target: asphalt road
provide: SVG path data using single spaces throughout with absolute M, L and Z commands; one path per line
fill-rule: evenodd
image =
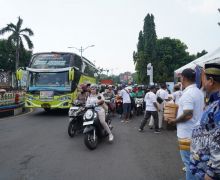
M 25 115 L 0 119 L 0 180 L 93 180 L 176 180 L 183 179 L 182 164 L 178 151 L 176 139 L 176 132 L 164 130 L 159 134 L 154 134 L 153 130 L 147 129 L 142 133 L 138 132 L 138 127 L 140 123 L 142 116 L 133 118 L 132 122 L 126 123 L 121 123 L 119 118 L 115 117 L 112 122 L 114 127 L 113 131 L 115 138 L 114 142 L 110 144 L 106 141 L 101 143 L 96 150 L 91 151 L 86 148 L 83 141 L 83 135 L 79 135 L 71 139 L 67 134 L 68 118 L 66 112 L 59 111 L 55 111 L 51 113 L 46 113 L 42 110 L 37 110 L 33 112 Z

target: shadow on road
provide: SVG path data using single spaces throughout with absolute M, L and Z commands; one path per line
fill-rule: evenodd
M 68 109 L 53 109 L 55 110 L 51 110 L 47 112 L 43 110 L 42 111 L 38 110 L 36 112 L 34 115 L 37 116 L 44 116 L 42 117 L 49 116 L 68 116 Z

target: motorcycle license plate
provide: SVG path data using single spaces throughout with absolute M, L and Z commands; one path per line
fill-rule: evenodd
M 72 110 L 78 110 L 80 108 L 76 106 L 69 108 Z
M 83 125 L 83 126 L 93 124 L 94 121 L 86 121 L 88 122 L 84 122 Z

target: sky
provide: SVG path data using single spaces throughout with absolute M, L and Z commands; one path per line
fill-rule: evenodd
M 156 32 L 158 38 L 168 37 L 178 39 L 187 45 L 189 54 L 196 54 L 204 49 L 209 52 L 213 51 L 220 46 L 220 28 L 217 24 L 220 20 L 220 14 L 217 9 L 220 8 L 220 0 L 39 0 L 35 1 L 27 0 L 0 0 L 1 7 L 0 16 L 0 28 L 4 27 L 11 22 L 16 24 L 19 16 L 23 19 L 23 28 L 27 27 L 33 29 L 34 35 L 31 39 L 34 45 L 33 53 L 55 51 L 81 53 L 76 48 L 85 48 L 91 45 L 96 45 L 93 47 L 89 47 L 83 51 L 83 56 L 95 63 L 97 67 L 101 67 L 105 69 L 109 69 L 110 73 L 117 74 L 127 71 L 135 72 L 135 68 L 133 62 L 133 51 L 137 50 L 138 34 L 143 28 L 145 16 L 149 13 L 153 14 L 155 18 Z M 7 38 L 8 34 L 0 38 Z

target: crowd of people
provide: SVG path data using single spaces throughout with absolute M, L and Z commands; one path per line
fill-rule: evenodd
M 114 114 L 116 110 L 121 116 L 121 122 L 126 123 L 130 121 L 130 119 L 136 110 L 135 107 L 135 98 L 143 98 L 143 107 L 144 117 L 141 122 L 138 131 L 143 132 L 146 125 L 148 122 L 150 128 L 154 128 L 154 132 L 158 134 L 163 127 L 164 117 L 164 107 L 166 103 L 174 103 L 178 105 L 178 111 L 175 119 L 171 118 L 166 119 L 168 124 L 176 124 L 178 141 L 180 150 L 180 155 L 186 169 L 186 180 L 198 180 L 202 179 L 209 180 L 215 180 L 220 179 L 220 64 L 213 63 L 205 65 L 203 88 L 199 89 L 196 85 L 196 74 L 194 70 L 190 69 L 185 69 L 181 74 L 181 83 L 175 85 L 172 94 L 164 82 L 158 86 L 152 85 L 148 87 L 134 85 L 133 87 L 124 85 L 118 86 L 104 86 L 100 85 L 94 89 L 94 86 L 89 84 L 80 87 L 79 90 L 78 100 L 88 103 L 88 101 L 95 101 L 93 98 L 101 95 L 102 101 L 99 100 L 100 105 L 104 103 L 104 99 L 108 97 L 115 100 L 108 104 Z M 103 126 L 109 134 L 109 140 L 113 141 L 113 135 L 111 131 L 107 126 L 105 122 L 105 109 L 102 105 L 99 111 L 100 120 Z M 117 105 L 118 100 L 121 100 L 121 106 Z M 209 101 L 205 102 L 205 97 L 209 97 Z M 92 93 L 95 89 L 96 94 Z

